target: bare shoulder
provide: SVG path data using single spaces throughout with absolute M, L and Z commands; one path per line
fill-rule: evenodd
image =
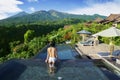
M 48 47 L 47 50 L 51 48 L 49 47 Z
M 53 50 L 58 50 L 54 47 L 50 47 L 46 50 L 48 51 Z
M 47 51 L 51 50 L 50 49 L 50 48 L 51 47 L 47 48 Z
M 54 47 L 53 48 L 54 50 L 58 50 Z

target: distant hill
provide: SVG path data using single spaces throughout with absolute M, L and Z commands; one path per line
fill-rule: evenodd
M 106 16 L 98 15 L 99 14 L 91 15 L 80 15 L 70 14 L 62 12 L 61 12 L 54 10 L 44 11 L 46 10 L 42 10 L 40 11 L 39 11 L 29 14 L 25 12 L 21 12 L 15 15 L 5 19 L 1 20 L 0 21 L 0 25 L 5 24 L 20 24 L 18 23 L 22 24 L 27 23 L 32 23 L 42 21 L 52 21 L 64 19 L 68 18 L 71 19 L 69 18 L 73 18 L 85 20 L 89 21 L 87 20 L 92 20 L 98 17 L 103 18 L 103 19 L 107 17 Z
M 10 17 L 11 18 L 20 17 L 24 16 L 29 15 L 29 14 L 23 11 L 24 12 L 21 12 L 15 15 Z

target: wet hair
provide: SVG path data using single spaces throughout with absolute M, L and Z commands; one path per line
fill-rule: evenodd
M 52 40 L 49 44 L 50 47 L 55 47 L 55 42 L 53 41 Z

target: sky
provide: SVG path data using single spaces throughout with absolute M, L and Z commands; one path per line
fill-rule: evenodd
M 108 16 L 111 14 L 120 14 L 120 10 L 119 6 L 120 4 L 120 0 L 0 0 L 0 19 L 4 19 L 8 17 L 16 14 L 20 12 L 24 11 L 28 13 L 32 13 L 36 11 L 42 10 L 46 10 L 47 11 L 53 9 L 51 10 L 56 10 L 62 12 L 74 14 L 84 14 L 89 15 L 98 14 Z

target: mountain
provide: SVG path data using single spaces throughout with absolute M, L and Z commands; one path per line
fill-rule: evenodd
M 43 21 L 52 21 L 64 19 L 69 18 L 67 19 L 73 18 L 85 20 L 92 20 L 98 17 L 103 18 L 103 19 L 107 17 L 106 16 L 102 16 L 97 14 L 93 15 L 80 15 L 70 14 L 62 12 L 61 12 L 54 10 L 44 11 L 46 10 L 40 10 L 42 11 L 37 11 L 33 13 L 29 14 L 25 12 L 21 12 L 15 15 L 5 19 L 1 20 L 0 21 L 0 25 L 5 24 L 3 25 L 8 24 L 22 24 L 20 23 L 25 24 L 23 23 L 27 24 L 25 23 L 31 23 Z
M 24 12 L 21 12 L 15 15 L 10 17 L 10 18 L 13 17 L 19 17 L 24 16 L 29 14 L 27 13 L 23 11 Z

